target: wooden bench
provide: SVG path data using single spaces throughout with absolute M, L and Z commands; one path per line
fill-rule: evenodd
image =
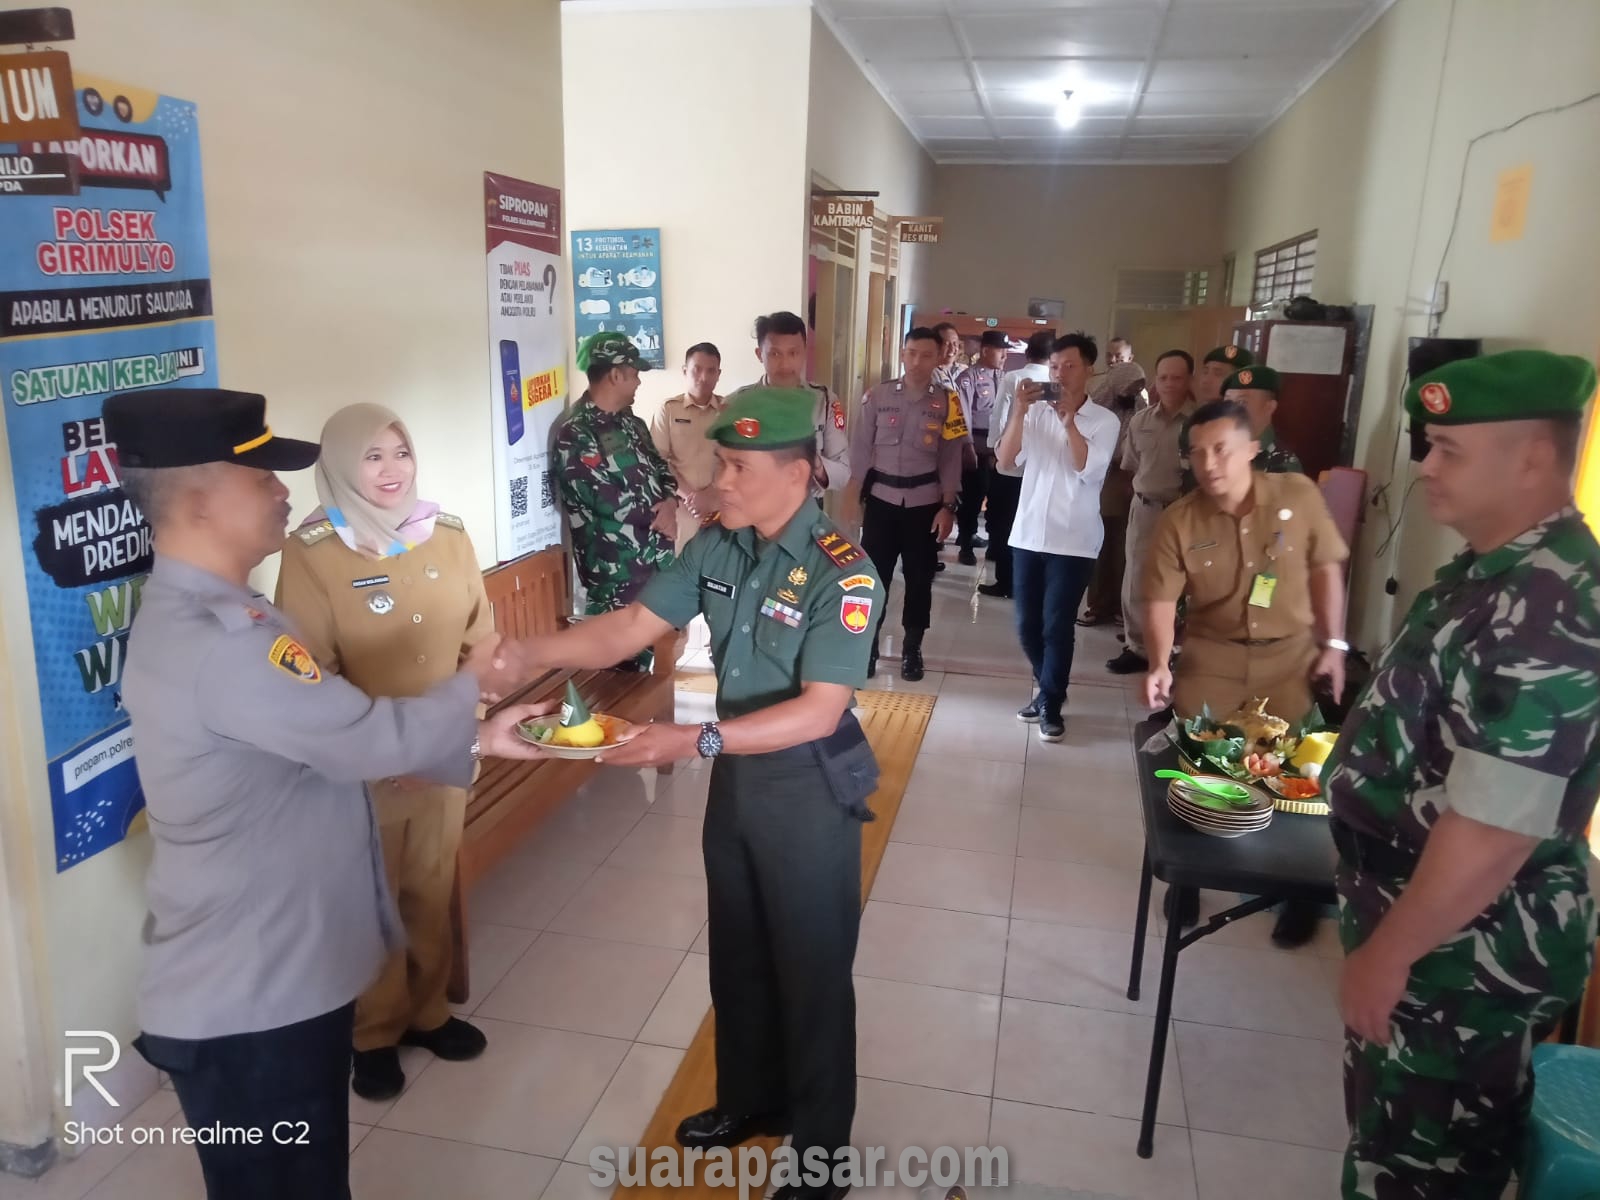
M 469 994 L 467 896 L 472 886 L 512 852 L 552 812 L 600 768 L 587 761 L 549 760 L 534 762 L 486 759 L 468 798 L 464 835 L 458 861 L 451 915 L 456 949 L 449 996 L 451 1003 L 462 1004 Z M 672 719 L 674 711 L 674 669 L 679 636 L 674 631 L 655 645 L 651 672 L 607 670 L 553 670 L 544 672 L 496 706 L 560 696 L 570 678 L 591 708 L 638 722 Z M 485 572 L 486 589 L 495 617 L 495 629 L 506 638 L 552 634 L 565 626 L 571 613 L 568 557 L 561 547 L 552 547 Z

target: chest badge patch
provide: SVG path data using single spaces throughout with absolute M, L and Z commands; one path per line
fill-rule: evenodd
M 788 582 L 792 585 L 796 587 L 804 586 L 807 582 L 809 577 L 807 572 L 803 565 L 797 565 L 788 574 Z
M 840 581 L 838 585 L 842 590 L 847 591 L 857 588 L 864 588 L 870 590 L 875 589 L 875 581 L 870 575 L 857 574 Z
M 783 601 L 790 604 L 795 604 L 799 602 L 798 594 L 790 588 L 785 587 L 778 589 L 777 594 L 778 598 Z
M 371 594 L 368 600 L 368 607 L 374 614 L 383 615 L 393 611 L 394 603 L 392 596 L 386 592 L 380 591 Z
M 272 665 L 303 682 L 316 683 L 322 679 L 320 669 L 308 651 L 294 638 L 285 635 L 277 638 L 268 652 L 268 658 Z
M 760 612 L 762 616 L 773 618 L 790 627 L 799 628 L 803 622 L 803 613 L 771 597 L 764 599 Z
M 704 575 L 700 579 L 700 587 L 704 590 L 729 598 L 733 597 L 735 589 L 732 584 Z
M 384 574 L 352 580 L 351 586 L 355 589 L 362 589 L 386 584 L 390 582 L 390 576 Z
M 869 597 L 859 597 L 845 596 L 842 600 L 840 619 L 845 628 L 855 635 L 863 634 L 870 626 L 870 616 L 873 600 Z
M 829 532 L 818 537 L 816 543 L 836 566 L 847 567 L 867 557 L 864 552 L 835 532 Z

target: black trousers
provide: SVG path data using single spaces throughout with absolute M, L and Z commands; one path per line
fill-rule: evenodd
M 1012 553 L 1008 542 L 1019 504 L 1022 478 L 1004 475 L 997 470 L 990 474 L 989 482 L 987 523 L 989 543 L 985 557 L 995 565 L 996 583 L 1005 592 L 1014 592 Z
M 719 757 L 714 761 L 702 842 L 708 886 L 710 979 L 715 1021 L 718 1109 L 735 1114 L 788 1113 L 792 1120 L 792 1145 L 799 1155 L 815 1145 L 831 1153 L 849 1145 L 856 1100 L 855 1013 L 852 968 L 859 927 L 861 822 L 834 799 L 809 744 L 773 754 Z
M 990 476 L 993 472 L 994 456 L 984 438 L 974 437 L 977 444 L 977 467 L 963 470 L 957 519 L 958 543 L 962 548 L 971 548 L 976 535 L 980 513 L 988 493 Z
M 188 1124 L 196 1130 L 259 1131 L 259 1144 L 196 1145 L 209 1200 L 349 1200 L 349 1081 L 354 1015 L 354 1002 L 320 1016 L 272 1030 L 197 1040 L 143 1034 L 134 1044 L 146 1061 L 170 1074 Z
M 862 542 L 883 583 L 885 598 L 890 588 L 897 561 L 903 564 L 905 583 L 902 622 L 906 634 L 919 634 L 931 624 L 932 589 L 939 547 L 932 529 L 940 504 L 901 507 L 869 495 L 865 502 Z

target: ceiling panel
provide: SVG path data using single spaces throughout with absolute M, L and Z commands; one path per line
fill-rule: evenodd
M 1393 0 L 813 0 L 818 10 L 871 80 L 938 162 L 1220 162 L 1232 158 L 1325 69 Z M 1053 119 L 1060 91 L 1071 88 L 1083 107 L 1075 127 L 1062 130 Z
M 1010 90 L 1035 88 L 1056 93 L 1065 88 L 1133 93 L 1136 89 L 1144 67 L 1143 60 L 1044 58 L 999 59 L 979 57 L 975 61 L 980 81 L 985 88 Z
M 961 54 L 952 23 L 942 15 L 937 17 L 903 17 L 896 19 L 854 19 L 841 22 L 841 27 L 852 42 L 869 60 L 890 59 L 959 59 Z
M 1159 10 L 1119 7 L 1115 9 L 1073 9 L 1007 16 L 961 17 L 961 23 L 972 53 L 978 56 L 1050 55 L 1079 55 L 1145 58 L 1151 51 L 1160 26 Z
M 899 93 L 899 106 L 902 114 L 909 118 L 924 116 L 981 116 L 982 112 L 976 91 L 969 90 L 965 92 L 926 92 L 908 91 Z

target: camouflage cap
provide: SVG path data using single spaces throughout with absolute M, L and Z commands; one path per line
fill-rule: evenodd
M 1411 383 L 1405 394 L 1405 409 L 1415 422 L 1445 425 L 1464 425 L 1514 420 L 1576 418 L 1582 414 L 1596 389 L 1596 366 L 1583 358 L 1540 350 L 1524 349 L 1454 361 L 1423 375 Z
M 577 365 L 579 370 L 587 373 L 592 366 L 605 367 L 631 366 L 641 371 L 651 369 L 637 347 L 625 333 L 603 331 L 587 336 L 579 345 L 577 353 Z
M 1256 390 L 1265 391 L 1277 396 L 1280 391 L 1280 377 L 1278 372 L 1268 367 L 1248 366 L 1235 372 L 1227 378 L 1222 387 L 1222 394 L 1236 390 Z
M 1225 364 L 1237 369 L 1253 366 L 1255 362 L 1253 354 L 1242 346 L 1231 344 L 1215 348 L 1204 356 L 1203 365 L 1215 362 Z
M 816 434 L 814 411 L 816 392 L 805 388 L 756 387 L 741 391 L 734 396 L 707 429 L 706 436 L 728 448 L 754 450 L 776 450 L 814 441 Z

